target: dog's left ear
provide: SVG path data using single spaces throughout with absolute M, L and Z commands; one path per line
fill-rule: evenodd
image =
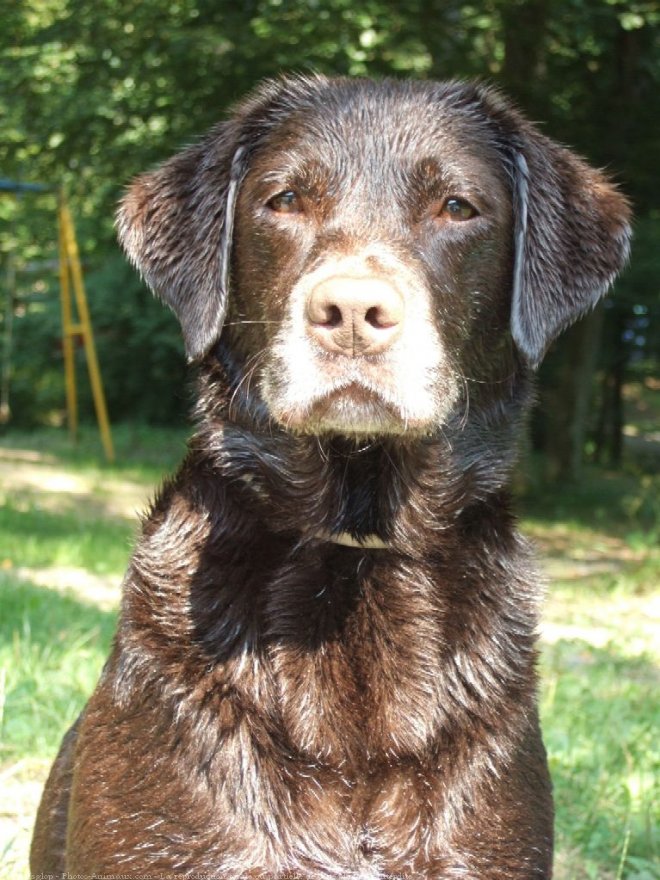
M 216 127 L 204 140 L 178 154 L 154 171 L 136 177 L 119 206 L 117 221 L 119 239 L 130 260 L 138 269 L 154 292 L 170 306 L 180 321 L 188 357 L 191 361 L 204 355 L 220 335 L 227 306 L 230 252 L 237 189 L 246 170 L 246 150 L 240 143 L 236 127 L 230 122 Z
M 603 295 L 625 263 L 629 254 L 630 212 L 628 202 L 604 174 L 592 168 L 570 151 L 547 138 L 502 101 L 494 111 L 505 131 L 507 158 L 513 181 L 514 240 L 515 253 L 511 321 L 511 331 L 515 343 L 531 366 L 538 366 L 551 342 L 567 327 L 592 308 Z

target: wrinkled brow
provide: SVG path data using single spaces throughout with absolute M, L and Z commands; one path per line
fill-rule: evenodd
M 319 196 L 334 191 L 344 175 L 341 169 L 331 167 L 327 164 L 311 157 L 304 157 L 297 155 L 277 154 L 271 158 L 267 169 L 263 173 L 259 173 L 259 167 L 255 168 L 257 187 L 267 189 L 280 186 L 292 188 L 305 193 Z
M 445 163 L 432 156 L 425 157 L 413 163 L 408 174 L 410 190 L 420 199 L 432 200 L 449 195 L 462 196 L 474 200 L 484 207 L 493 207 L 501 192 L 501 175 L 497 166 L 493 167 L 490 161 L 487 168 L 481 163 L 475 162 L 468 154 L 464 157 L 453 155 L 451 161 Z

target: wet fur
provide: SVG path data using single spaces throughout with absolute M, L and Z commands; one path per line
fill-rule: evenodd
M 146 520 L 126 576 L 116 640 L 96 691 L 61 748 L 40 807 L 30 861 L 33 873 L 201 874 L 216 878 L 429 878 L 503 880 L 552 877 L 552 798 L 536 707 L 535 647 L 539 588 L 528 548 L 517 532 L 507 489 L 531 393 L 531 372 L 556 334 L 594 304 L 627 256 L 628 214 L 624 200 L 606 180 L 532 127 L 496 93 L 475 85 L 318 79 L 284 79 L 261 87 L 207 138 L 132 185 L 119 214 L 120 235 L 130 257 L 181 320 L 189 356 L 199 362 L 197 430 L 180 471 L 160 492 Z M 290 285 L 329 251 L 357 249 L 372 240 L 387 241 L 433 297 L 433 320 L 445 358 L 428 391 L 437 405 L 436 424 L 345 437 L 322 429 L 323 412 L 292 429 L 264 397 L 276 333 L 287 327 Z M 338 207 L 332 235 L 305 246 L 302 235 L 254 236 L 249 218 L 259 171 L 293 145 L 333 142 L 348 172 L 361 118 L 380 124 L 381 163 L 359 162 L 372 206 L 388 207 L 399 143 L 435 145 L 417 120 L 434 107 L 456 136 L 446 147 L 460 166 L 462 145 L 488 163 L 489 192 L 499 194 L 479 246 L 452 241 L 424 250 L 412 220 L 393 228 L 382 211 Z M 386 550 L 340 546 L 324 535 L 379 536 Z M 481 161 L 467 158 L 463 173 L 483 173 Z

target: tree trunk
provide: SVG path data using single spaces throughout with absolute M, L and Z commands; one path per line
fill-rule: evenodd
M 504 59 L 501 72 L 501 80 L 505 90 L 514 96 L 528 112 L 534 107 L 534 96 L 538 93 L 538 80 L 543 74 L 543 67 L 548 6 L 547 0 L 504 0 L 500 5 L 500 16 L 503 30 L 504 46 Z
M 594 458 L 598 464 L 620 465 L 623 453 L 623 433 L 624 421 L 623 388 L 628 358 L 628 351 L 623 342 L 623 335 L 625 328 L 625 313 L 620 309 L 614 309 L 611 317 L 607 323 L 607 350 L 612 353 L 605 366 L 602 382 L 602 397 L 595 437 L 596 446 Z
M 584 446 L 587 434 L 594 376 L 603 327 L 603 310 L 601 306 L 573 326 L 567 333 L 550 357 L 541 384 L 540 396 L 542 405 L 541 416 L 544 424 L 543 447 L 546 457 L 546 478 L 551 479 L 578 479 L 581 475 L 584 453 Z
M 602 335 L 604 311 L 602 304 L 583 320 L 582 337 L 583 347 L 579 356 L 575 378 L 575 402 L 571 432 L 571 456 L 569 472 L 572 477 L 580 478 L 584 459 L 584 450 L 588 429 L 590 409 L 593 395 L 594 378 Z

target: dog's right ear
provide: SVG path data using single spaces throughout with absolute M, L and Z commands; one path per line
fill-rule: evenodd
M 511 181 L 514 230 L 514 260 L 512 284 L 511 331 L 514 343 L 528 364 L 535 369 L 540 364 L 549 346 L 559 334 L 595 306 L 628 259 L 630 232 L 630 208 L 626 199 L 603 173 L 592 168 L 574 153 L 550 139 L 519 113 L 511 103 L 490 87 L 477 86 L 477 96 L 498 129 L 498 145 Z
M 117 216 L 118 237 L 129 258 L 155 293 L 173 309 L 181 324 L 187 355 L 190 360 L 203 357 L 219 337 L 226 312 L 233 222 L 237 190 L 246 171 L 247 153 L 245 146 L 241 145 L 237 127 L 230 122 L 216 127 L 204 140 L 180 153 L 152 172 L 141 175 L 134 180 L 120 204 Z

